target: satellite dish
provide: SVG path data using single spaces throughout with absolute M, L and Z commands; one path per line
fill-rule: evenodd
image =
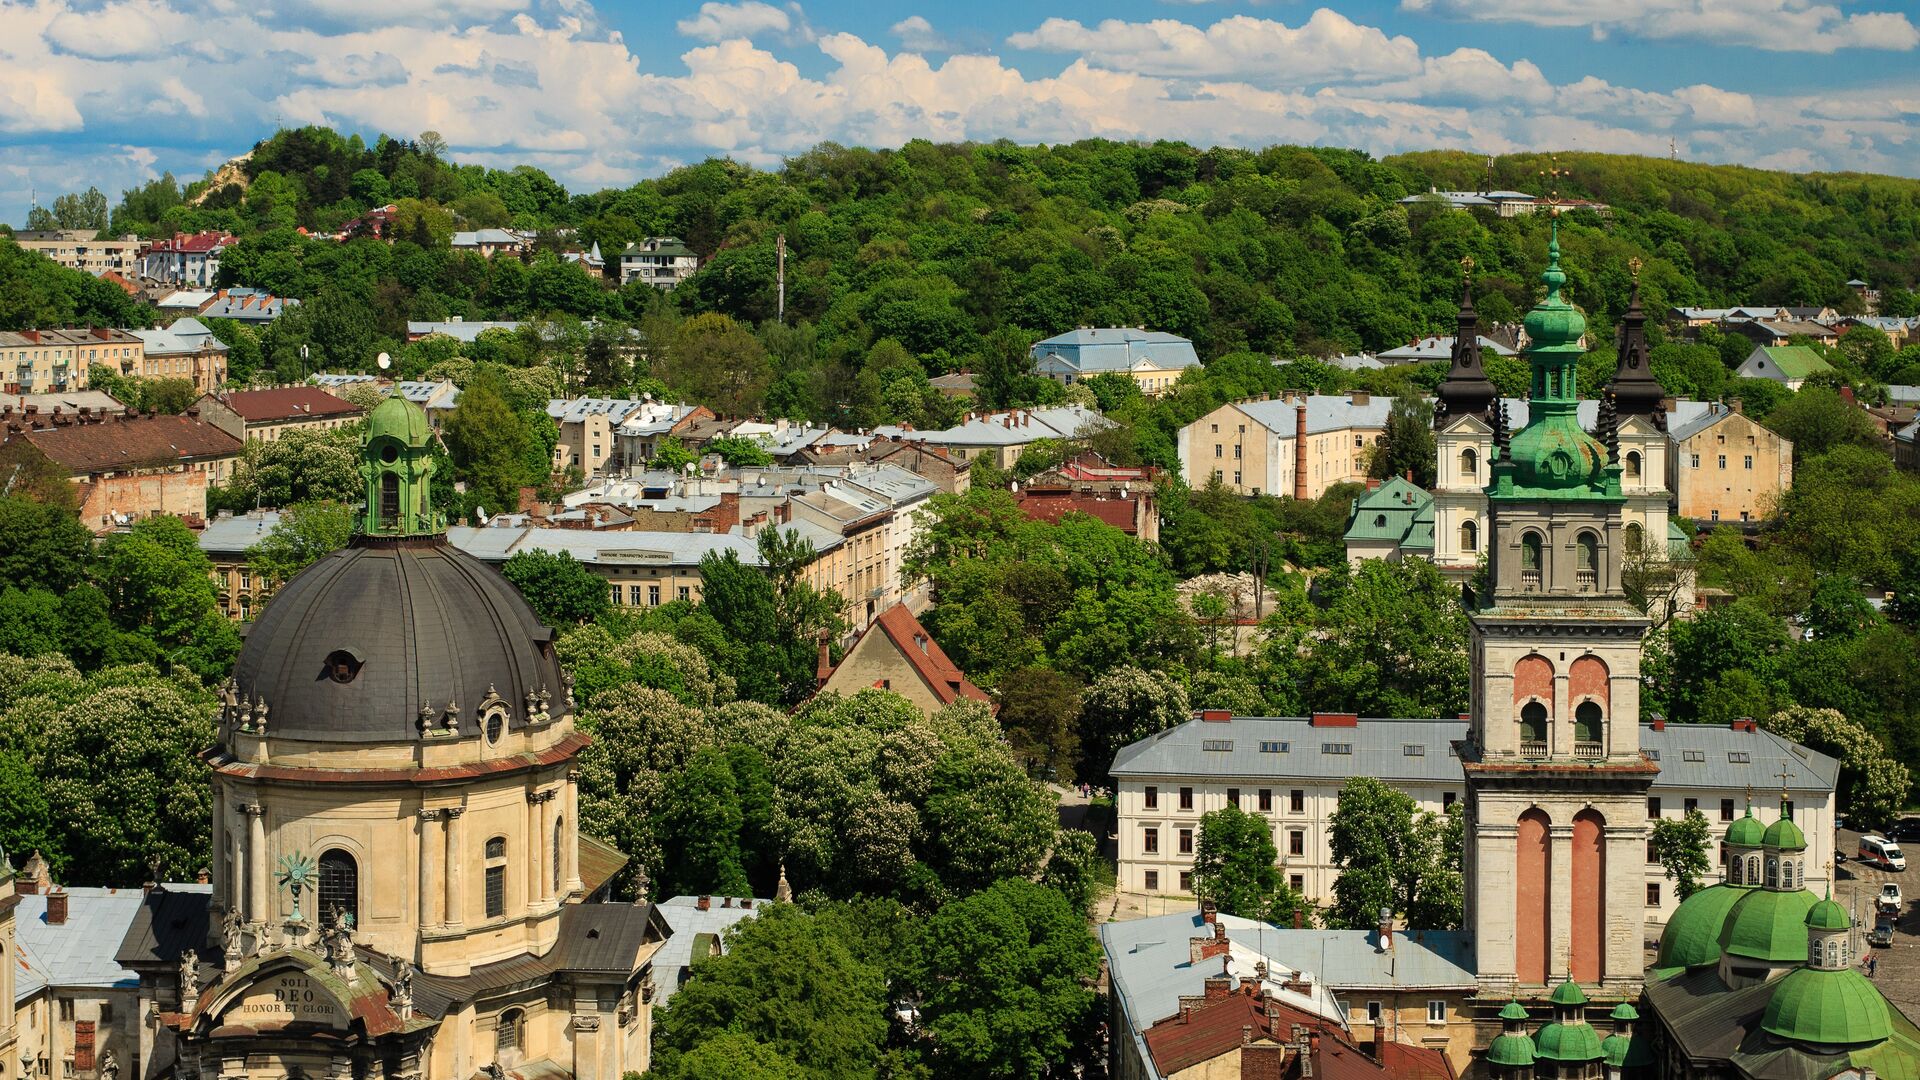
M 380 369 L 385 370 L 391 367 L 391 356 L 385 351 L 379 353 L 376 359 L 376 363 Z

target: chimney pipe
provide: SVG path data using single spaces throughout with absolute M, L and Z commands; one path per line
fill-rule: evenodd
M 1293 497 L 1298 501 L 1305 501 L 1307 497 L 1307 438 L 1308 428 L 1307 413 L 1308 401 L 1304 395 L 1295 401 L 1295 413 L 1296 417 L 1294 447 L 1294 486 Z
M 46 900 L 46 922 L 50 925 L 64 925 L 68 921 L 69 909 L 69 896 L 64 890 L 56 890 L 48 894 Z

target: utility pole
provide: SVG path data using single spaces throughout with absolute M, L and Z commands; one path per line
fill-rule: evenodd
M 784 269 L 786 254 L 786 242 L 783 232 L 777 236 L 776 248 L 777 256 L 777 318 L 784 324 L 784 296 L 785 292 Z

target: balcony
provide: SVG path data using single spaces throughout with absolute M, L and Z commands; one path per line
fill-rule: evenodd
M 1520 744 L 1519 755 L 1522 759 L 1531 760 L 1545 760 L 1548 756 L 1548 744 L 1543 740 L 1523 740 Z
M 1523 591 L 1536 592 L 1541 589 L 1542 581 L 1541 571 L 1537 569 L 1523 569 L 1520 573 L 1521 584 Z
M 1581 760 L 1597 760 L 1605 757 L 1604 745 L 1600 741 L 1576 740 L 1574 744 L 1574 756 Z
M 1597 584 L 1597 571 L 1590 569 L 1577 569 L 1575 573 L 1576 583 L 1579 590 L 1585 592 L 1595 591 Z

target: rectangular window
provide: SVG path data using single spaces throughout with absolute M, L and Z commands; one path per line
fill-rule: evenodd
M 1753 467 L 1753 459 L 1752 455 L 1744 455 L 1744 468 L 1751 470 Z
M 1728 763 L 1747 764 L 1751 763 L 1751 751 L 1728 751 Z
M 1295 814 L 1304 813 L 1304 791 L 1300 789 L 1292 789 L 1289 795 L 1289 806 L 1290 812 Z
M 498 918 L 504 916 L 505 866 L 490 866 L 485 869 L 485 909 L 487 919 Z
M 1159 830 L 1155 827 L 1148 827 L 1143 830 L 1143 853 L 1157 854 L 1159 850 Z
M 1147 891 L 1157 891 L 1159 888 L 1159 873 L 1155 870 L 1148 870 L 1144 872 L 1144 889 Z
M 1242 447 L 1239 443 L 1234 446 L 1234 457 L 1236 460 L 1242 458 Z
M 1659 883 L 1656 882 L 1647 884 L 1647 906 L 1658 908 L 1661 904 L 1661 887 Z
M 677 599 L 682 602 L 690 602 L 690 586 L 683 585 L 677 588 Z
M 631 584 L 628 589 L 629 601 L 631 605 L 637 606 L 642 603 L 643 587 L 638 584 Z
M 1658 797 L 1649 797 L 1647 801 L 1647 816 L 1650 818 L 1659 818 L 1661 815 L 1661 799 Z
M 1181 828 L 1178 833 L 1178 849 L 1180 854 L 1189 855 L 1193 853 L 1194 847 L 1193 829 L 1189 828 Z
M 1698 469 L 1700 466 L 1700 458 L 1699 454 L 1695 453 L 1690 455 L 1690 467 Z
M 1216 459 L 1223 458 L 1224 456 L 1224 444 L 1214 444 L 1215 455 Z
M 1720 820 L 1724 822 L 1729 822 L 1734 820 L 1734 801 L 1731 799 L 1722 799 L 1720 802 Z
M 1683 813 L 1690 813 L 1698 809 L 1698 798 L 1687 798 L 1684 800 Z
M 1229 806 L 1238 809 L 1240 806 L 1240 792 L 1238 788 L 1228 788 L 1226 794 L 1227 802 Z
M 660 602 L 660 587 L 658 584 L 648 585 L 648 606 L 659 606 Z
M 1326 755 L 1339 755 L 1344 756 L 1352 754 L 1352 743 L 1322 743 L 1322 753 Z
M 1683 750 L 1683 761 L 1693 763 L 1702 763 L 1705 759 L 1705 755 L 1703 750 Z M 1690 803 L 1695 800 L 1689 800 Z
M 1194 795 L 1192 787 L 1181 787 L 1179 793 L 1179 809 L 1185 811 L 1190 811 L 1194 809 Z
M 1428 999 L 1427 1004 L 1427 1022 L 1432 1023 L 1445 1023 L 1447 1019 L 1447 1002 L 1443 999 Z
M 1192 873 L 1188 871 L 1180 871 L 1178 878 L 1178 887 L 1180 892 L 1189 894 L 1192 890 Z
M 1382 1002 L 1375 1000 L 1366 1001 L 1366 1017 L 1369 1024 L 1377 1025 L 1381 1022 L 1383 1014 Z
M 623 594 L 621 586 L 617 583 L 614 583 L 610 586 L 611 590 L 611 600 L 613 604 L 618 605 L 622 603 L 622 598 Z
M 72 998 L 63 997 L 59 1001 L 59 1019 L 63 1022 L 72 1022 L 74 1018 L 74 1002 Z
M 1649 839 L 1646 844 L 1646 854 L 1645 861 L 1650 865 L 1659 863 L 1659 859 L 1654 841 Z
M 1271 789 L 1263 789 L 1258 790 L 1258 810 L 1263 813 L 1271 812 L 1273 805 L 1272 794 Z
M 1233 477 L 1233 483 L 1239 486 L 1242 482 L 1242 474 L 1240 470 L 1235 470 Z
M 1150 785 L 1144 788 L 1144 797 L 1143 802 L 1146 809 L 1158 809 L 1158 787 Z
M 1260 753 L 1288 753 L 1290 749 L 1290 742 L 1286 741 L 1265 740 L 1260 742 Z
M 1304 856 L 1304 843 L 1305 833 L 1301 830 L 1288 830 L 1288 855 L 1293 856 Z
M 1204 739 L 1202 745 L 1203 751 L 1224 752 L 1231 752 L 1235 746 L 1232 739 Z
M 1423 744 L 1403 744 L 1403 756 L 1413 757 L 1414 756 L 1424 756 L 1426 748 Z
M 1722 454 L 1717 456 L 1717 468 L 1724 470 L 1727 465 L 1727 459 L 1726 455 Z
M 1456 803 L 1456 792 L 1448 791 L 1442 793 L 1442 798 L 1443 812 L 1451 808 Z
M 1296 892 L 1304 892 L 1304 875 L 1296 874 L 1289 875 L 1289 882 L 1290 888 Z

